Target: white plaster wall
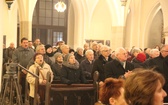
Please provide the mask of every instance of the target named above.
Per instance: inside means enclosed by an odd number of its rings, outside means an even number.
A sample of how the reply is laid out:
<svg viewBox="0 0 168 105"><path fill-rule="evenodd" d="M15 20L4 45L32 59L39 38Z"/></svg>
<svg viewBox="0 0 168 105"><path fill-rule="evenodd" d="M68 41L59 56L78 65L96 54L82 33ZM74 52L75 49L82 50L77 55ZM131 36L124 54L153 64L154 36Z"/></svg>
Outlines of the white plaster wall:
<svg viewBox="0 0 168 105"><path fill-rule="evenodd" d="M93 13L91 21L90 34L88 35L87 36L88 39L103 40L112 38L111 31L111 25L112 27L111 23L112 19L111 21L110 11L108 7L107 2L100 0L97 5Z"/></svg>
<svg viewBox="0 0 168 105"><path fill-rule="evenodd" d="M0 44L1 42L0 46L1 44L0 49L0 58L3 58L3 24L0 24ZM0 18L0 23L2 23L4 15L3 14L4 13L3 8L4 1L1 0L0 3L0 13L2 13L1 17ZM2 59L0 59L0 70L1 68L0 77L0 89L1 91L1 87L2 73Z"/></svg>
<svg viewBox="0 0 168 105"><path fill-rule="evenodd" d="M162 8L164 21L164 31L168 31L168 8L167 3L168 5L168 0L159 0Z"/></svg>
<svg viewBox="0 0 168 105"><path fill-rule="evenodd" d="M17 43L17 42L16 38L17 40L17 4L15 0L14 2L11 6L11 8L9 11L8 8L5 2L1 3L3 4L2 8L3 6L3 22L2 20L3 28L3 35L6 35L6 47L8 47L11 42L14 42L15 44L15 48Z"/></svg>
<svg viewBox="0 0 168 105"><path fill-rule="evenodd" d="M159 11L158 11L156 15L152 21L152 23L150 27L148 39L149 39L148 42L148 44L147 45L151 48L153 48L157 45L161 45L161 38L162 32L163 30L162 29L163 25L162 27L163 23L163 15L161 10Z"/></svg>
<svg viewBox="0 0 168 105"><path fill-rule="evenodd" d="M148 39L149 35L149 31L152 23L153 18L155 17L159 9L159 0L129 0L126 8L125 15L125 35L123 36L127 37L125 41L124 40L126 47L130 47L135 46L143 48L145 47L149 47L149 43L147 42L151 39ZM128 11L129 9L129 13ZM154 39L153 41L155 41Z"/></svg>
<svg viewBox="0 0 168 105"><path fill-rule="evenodd" d="M68 42L71 46L73 43L75 49L80 46L82 47L85 42L85 39L98 40L102 40L107 41L105 40L110 40L111 44L111 46L113 49L119 46L123 46L123 30L124 12L124 8L121 6L119 1L113 0L91 0L93 1L87 0L71 0L71 3L74 9L74 17L71 10L69 13L69 18L73 18L74 20L74 24L72 22L68 22L71 24L68 27ZM73 27L74 26L74 33L72 36L72 33ZM74 40L74 43L71 41ZM71 20L73 19L68 19Z"/></svg>

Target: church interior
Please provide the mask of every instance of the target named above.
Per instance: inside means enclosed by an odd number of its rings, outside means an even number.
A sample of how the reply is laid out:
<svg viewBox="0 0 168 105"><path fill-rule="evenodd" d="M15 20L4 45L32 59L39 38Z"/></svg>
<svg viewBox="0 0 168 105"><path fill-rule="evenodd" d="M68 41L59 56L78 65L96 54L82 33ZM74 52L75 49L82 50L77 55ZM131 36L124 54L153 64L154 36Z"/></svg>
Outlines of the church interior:
<svg viewBox="0 0 168 105"><path fill-rule="evenodd" d="M25 37L29 39L27 40L33 41L38 38L45 44L49 44L55 46L57 42L63 40L68 45L75 50L78 47L82 47L86 42L90 43L94 41L101 42L102 44L110 46L111 49L114 50L118 47L123 47L129 49L133 48L131 46L136 46L143 49L148 47L152 48L157 45L168 44L168 0L0 0L0 11L1 15L0 20L0 40L2 49L0 51L1 58L3 55L3 45L8 47L12 41L15 45L15 47L19 46L21 38ZM65 11L61 12L57 11L55 4L60 1L64 2L66 7ZM2 79L2 72L0 72L0 76ZM4 62L0 58L0 63ZM0 67L2 68L1 64Z"/></svg>

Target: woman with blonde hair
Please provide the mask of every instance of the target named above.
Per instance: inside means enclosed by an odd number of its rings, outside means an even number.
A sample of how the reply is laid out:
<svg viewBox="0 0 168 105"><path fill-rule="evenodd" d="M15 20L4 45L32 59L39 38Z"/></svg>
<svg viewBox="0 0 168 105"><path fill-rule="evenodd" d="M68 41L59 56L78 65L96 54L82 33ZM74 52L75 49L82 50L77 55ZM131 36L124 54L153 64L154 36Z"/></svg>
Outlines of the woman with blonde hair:
<svg viewBox="0 0 168 105"><path fill-rule="evenodd" d="M159 73L155 71L151 70L137 69L139 70L135 70L126 80L125 87L125 96L126 102L130 105L163 105L164 96L165 97L167 96L166 92L162 88L165 82L165 80L163 76Z"/></svg>

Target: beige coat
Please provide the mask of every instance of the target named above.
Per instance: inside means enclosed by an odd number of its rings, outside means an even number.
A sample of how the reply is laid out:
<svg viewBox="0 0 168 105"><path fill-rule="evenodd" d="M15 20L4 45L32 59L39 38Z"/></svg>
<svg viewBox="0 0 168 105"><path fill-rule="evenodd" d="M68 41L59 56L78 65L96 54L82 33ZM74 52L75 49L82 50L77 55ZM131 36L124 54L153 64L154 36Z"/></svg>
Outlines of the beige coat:
<svg viewBox="0 0 168 105"><path fill-rule="evenodd" d="M46 78L47 80L46 76L47 78L47 72L49 71L51 74L51 81L49 82L52 82L53 78L53 73L50 67L47 63L44 62L43 67L41 67L36 63L31 66L30 65L29 71L35 74L37 69L37 67L39 67L41 72L40 74L39 72L39 84L41 84L43 80L43 78L41 74L43 74L45 80ZM28 82L30 86L30 91L29 96L34 97L35 85L35 77L33 76L29 73L28 72L26 79Z"/></svg>

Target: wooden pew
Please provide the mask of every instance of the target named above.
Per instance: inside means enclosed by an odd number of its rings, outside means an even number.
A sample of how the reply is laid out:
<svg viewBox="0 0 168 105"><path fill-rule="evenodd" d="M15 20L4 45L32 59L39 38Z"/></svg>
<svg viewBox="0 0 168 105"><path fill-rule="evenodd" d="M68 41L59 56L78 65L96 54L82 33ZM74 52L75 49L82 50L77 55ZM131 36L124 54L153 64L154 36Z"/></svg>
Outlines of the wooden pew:
<svg viewBox="0 0 168 105"><path fill-rule="evenodd" d="M91 84L74 84L70 85L64 84L53 84L51 85L50 94L50 105L94 105L94 104L96 101L96 89L95 85Z"/></svg>
<svg viewBox="0 0 168 105"><path fill-rule="evenodd" d="M60 80L54 80L53 79L52 84L62 84ZM90 83L88 84L93 84L93 80L86 80Z"/></svg>
<svg viewBox="0 0 168 105"><path fill-rule="evenodd" d="M89 81L90 84L73 84L69 85L65 84L60 84L60 81L57 80L57 81L52 82L50 92L50 105L94 105L94 103L98 101L98 91L99 85L98 81L99 75L98 71L95 71L94 75L93 76L94 81L93 79L93 81Z"/></svg>

